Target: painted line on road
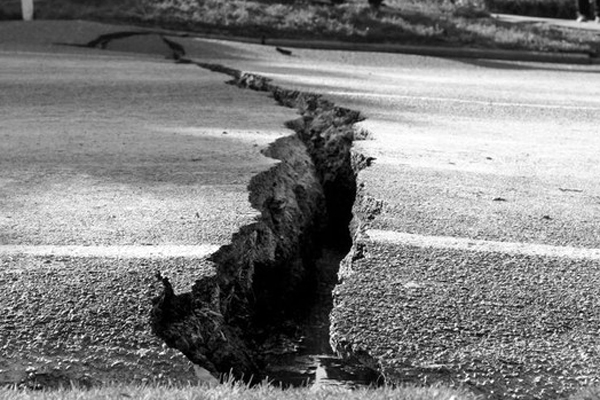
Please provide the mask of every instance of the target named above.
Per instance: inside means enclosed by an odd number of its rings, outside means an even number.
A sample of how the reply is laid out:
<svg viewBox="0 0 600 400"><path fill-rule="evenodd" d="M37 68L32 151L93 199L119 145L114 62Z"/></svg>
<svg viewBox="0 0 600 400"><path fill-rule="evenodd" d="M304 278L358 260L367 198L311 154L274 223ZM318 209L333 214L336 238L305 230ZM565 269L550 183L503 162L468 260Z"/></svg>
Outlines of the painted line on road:
<svg viewBox="0 0 600 400"><path fill-rule="evenodd" d="M443 236L429 236L382 230L373 230L367 230L366 234L371 241L380 243L404 245L427 248L473 251L474 252L487 252L544 257L579 259L594 260L600 260L600 249L590 248L581 248L564 246L556 246L532 243L491 241Z"/></svg>
<svg viewBox="0 0 600 400"><path fill-rule="evenodd" d="M0 257L24 255L35 256L83 257L125 258L163 259L180 257L187 258L204 258L209 256L218 250L221 246L210 244L200 244L198 245L161 245L157 246L145 245L134 245L130 246L124 245L112 246L52 245L0 245Z"/></svg>
<svg viewBox="0 0 600 400"><path fill-rule="evenodd" d="M492 101L470 100L454 98L423 96L417 96L393 94L369 93L342 91L327 91L328 95L361 97L382 98L388 98L410 100L449 102L464 104L472 104L488 106L513 107L520 107L540 109L565 110L569 110L600 111L600 107L579 106L559 105L538 104L528 103L496 102Z"/></svg>

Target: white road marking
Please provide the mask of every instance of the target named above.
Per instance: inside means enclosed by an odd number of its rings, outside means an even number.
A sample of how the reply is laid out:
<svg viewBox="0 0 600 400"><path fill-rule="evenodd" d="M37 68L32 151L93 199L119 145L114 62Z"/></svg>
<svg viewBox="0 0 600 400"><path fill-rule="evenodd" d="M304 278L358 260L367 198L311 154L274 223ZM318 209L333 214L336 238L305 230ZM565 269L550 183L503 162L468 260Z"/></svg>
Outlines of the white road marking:
<svg viewBox="0 0 600 400"><path fill-rule="evenodd" d="M545 104L523 103L504 102L475 100L443 97L421 96L404 95L396 94L368 93L343 91L328 91L327 95L358 97L385 98L411 100L426 101L449 102L464 104L472 104L495 107L497 106L501 107L532 108L539 109L568 110L591 111L600 111L600 107L593 107L576 105L572 106L566 105L551 105Z"/></svg>
<svg viewBox="0 0 600 400"><path fill-rule="evenodd" d="M600 249L592 248L581 248L564 246L556 246L531 243L491 241L443 236L428 236L391 231L377 230L372 229L365 232L371 241L390 244L406 245L418 247L429 248L501 253L515 255L523 255L541 257L546 257L593 260L600 260Z"/></svg>
<svg viewBox="0 0 600 400"><path fill-rule="evenodd" d="M205 258L217 251L220 246L209 244L201 244L197 245L164 245L154 246L148 245L144 246L136 245L129 246L125 245L113 246L92 246L70 245L63 246L57 245L0 245L0 257L23 255L38 256L81 257L125 258L163 259L179 257L190 258Z"/></svg>

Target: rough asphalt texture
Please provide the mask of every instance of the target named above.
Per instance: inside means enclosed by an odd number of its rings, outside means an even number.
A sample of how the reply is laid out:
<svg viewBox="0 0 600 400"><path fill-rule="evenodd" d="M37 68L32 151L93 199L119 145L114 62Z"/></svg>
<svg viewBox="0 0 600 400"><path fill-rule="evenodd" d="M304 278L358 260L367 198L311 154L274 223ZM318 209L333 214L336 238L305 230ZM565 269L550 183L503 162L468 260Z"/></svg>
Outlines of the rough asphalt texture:
<svg viewBox="0 0 600 400"><path fill-rule="evenodd" d="M152 298L158 294L155 272L168 276L178 294L190 289L195 280L214 271L206 257L231 240L231 235L259 215L249 204L247 186L252 177L275 163L259 152L277 138L291 134L283 122L296 117L292 111L277 106L268 96L226 85L227 76L164 59L169 52L159 37L134 37L119 50L133 50L126 53L51 44L76 40L86 41L119 28L84 22L31 24L9 23L0 25L0 107L3 111L0 126L0 309L5 310L0 317L0 382L17 382L34 387L76 383L88 385L104 381L145 382L196 382L191 365L179 352L166 348L151 334L148 321ZM207 53L221 47L205 45Z"/></svg>
<svg viewBox="0 0 600 400"><path fill-rule="evenodd" d="M554 398L585 384L599 384L597 370L600 353L597 343L600 324L598 312L600 293L600 262L593 261L447 249L435 249L366 240L361 241L364 258L355 261L336 291L337 306L334 316L334 340L352 352L366 351L380 363L388 377L398 382L424 382L441 381L448 384L460 383L477 393L499 398ZM368 296L360 295L363 290L368 290Z"/></svg>
<svg viewBox="0 0 600 400"><path fill-rule="evenodd" d="M149 332L148 317L151 307L150 299L157 295L161 288L156 282L155 271L175 278L180 285L194 280L199 276L212 273L212 264L203 259L176 258L166 259L121 259L106 257L30 256L23 254L2 257L2 273L0 280L2 295L0 302L3 311L0 321L2 328L2 355L0 362L2 383L19 383L33 388L42 387L70 386L71 382L84 386L98 385L110 381L146 383L161 382L183 383L196 381L190 363L177 352L168 348Z"/></svg>
<svg viewBox="0 0 600 400"><path fill-rule="evenodd" d="M379 367L393 381L429 383L437 381L460 385L492 398L544 399L567 395L581 387L600 383L600 356L597 339L600 317L597 297L599 232L597 221L600 216L597 155L600 148L597 131L600 100L598 67L473 60L450 60L394 55L296 50L291 58L271 55L272 48L243 45L244 51L256 50L256 57L227 64L273 78L275 84L290 88L323 93L337 104L362 111L368 118L358 125L369 132L372 139L355 143L355 150L375 159L370 167L358 173L359 194L355 208L356 243L340 274L342 282L335 293L336 306L332 315L332 342L336 349ZM491 242L473 249L455 244L436 245L439 237ZM393 241L380 239L397 233L408 236ZM417 245L406 239L411 235L418 237ZM535 254L540 244L546 253ZM511 246L522 252L504 251Z"/></svg>
<svg viewBox="0 0 600 400"><path fill-rule="evenodd" d="M0 213L0 239L3 244L77 244L81 245L162 244L226 244L235 229L251 220L256 213L247 203L246 184L252 176L273 163L259 153L260 149L285 131L280 124L293 113L277 107L263 96L224 85L224 76L208 73L192 65L174 65L159 59L147 60L80 55L65 60L64 55L2 54L3 68L1 101L5 116L2 123L2 182L5 192ZM266 107L259 107L257 101L262 96Z"/></svg>

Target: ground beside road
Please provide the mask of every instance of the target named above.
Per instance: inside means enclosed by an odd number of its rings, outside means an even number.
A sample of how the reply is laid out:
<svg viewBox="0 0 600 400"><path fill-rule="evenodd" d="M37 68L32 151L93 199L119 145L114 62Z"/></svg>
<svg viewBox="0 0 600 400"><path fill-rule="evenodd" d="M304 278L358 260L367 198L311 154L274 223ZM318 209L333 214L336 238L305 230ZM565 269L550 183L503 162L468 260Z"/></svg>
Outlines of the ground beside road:
<svg viewBox="0 0 600 400"><path fill-rule="evenodd" d="M326 1L283 3L272 4L259 1L231 1L227 3L217 3L180 0L175 2L160 0L142 2L109 0L93 1L56 0L53 4L41 2L36 7L36 19L81 19L130 24L134 23L213 34L235 35L260 41L263 37L268 40L285 38L323 40L339 40L349 43L365 43L440 46L450 47L455 50L465 48L523 50L556 53L598 53L597 33L560 24L540 24L526 20L515 24L493 18L486 10L486 5L499 12L511 8L512 0L501 0L484 5L481 1L451 2L404 0L388 0L378 10L362 0L351 0L334 5ZM548 8L555 8L557 16L575 19L575 4L564 0L551 0L543 3L525 2L532 8L545 14L552 13ZM0 18L18 18L18 2L10 0L0 5Z"/></svg>

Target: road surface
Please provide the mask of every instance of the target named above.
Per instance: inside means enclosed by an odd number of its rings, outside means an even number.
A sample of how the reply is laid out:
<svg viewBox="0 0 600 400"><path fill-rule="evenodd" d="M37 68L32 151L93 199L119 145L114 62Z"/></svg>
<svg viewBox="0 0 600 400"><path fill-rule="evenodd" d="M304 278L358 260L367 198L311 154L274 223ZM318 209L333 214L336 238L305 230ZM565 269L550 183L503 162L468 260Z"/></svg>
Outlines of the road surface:
<svg viewBox="0 0 600 400"><path fill-rule="evenodd" d="M116 28L81 22L50 24L2 26L0 90L0 242L1 288L0 381L46 386L75 383L93 385L103 381L146 382L196 382L191 365L179 352L167 348L150 332L149 319L152 298L158 294L156 271L170 278L178 293L188 291L197 278L215 273L208 257L232 238L239 228L253 222L260 213L249 205L247 186L252 177L276 163L259 152L274 140L292 133L282 125L295 114L278 106L264 94L240 90L224 83L229 78L191 65L175 65L158 37L137 39L135 54L53 45L77 34L76 39L89 40Z"/></svg>
<svg viewBox="0 0 600 400"><path fill-rule="evenodd" d="M528 399L556 397L599 382L600 350L596 339L600 328L599 200L600 196L597 125L600 108L600 67L476 60L444 59L417 56L294 49L289 57L268 46L180 38L191 60L220 64L269 76L276 85L324 94L339 105L361 111L366 118L359 127L369 132L369 139L355 143L354 151L375 159L371 166L358 173L359 191L354 209L358 228L352 253L342 268L332 316L332 341L337 350L378 365L391 380L427 383L437 381L464 386L485 395ZM197 125L199 114L208 118L215 109L189 110L203 90L197 80L215 82L219 78L188 65L177 65L179 87L168 96L180 100L173 106L160 99L164 90L175 90L172 84L160 86L167 64L153 60L140 62L137 55L135 61L118 59L113 62L128 64L135 86L112 86L123 104L105 105L117 122L134 103L139 89L161 107L132 110L136 123L131 126L130 144L136 143L136 129L143 125L145 134L156 135L159 144L151 153L172 160L174 154L188 154L185 140ZM48 177L61 174L73 188L95 188L97 176L110 178L110 192L113 196L129 178L117 166L83 165L60 157L59 150L68 144L74 154L90 150L79 149L78 132L61 136L62 124L51 125L58 112L49 102L31 105L16 87L13 94L23 105L42 107L50 117L45 125L57 137L42 150L34 144L45 137L25 128L21 106L6 125L29 136L23 144L4 150L7 157L28 148L20 157L7 158L14 176L44 177L43 184L69 206L90 202L81 189L73 199L60 187L50 185ZM174 244L187 245L193 241L168 218L164 236L152 236L153 229L130 229L124 224L125 237L102 236L107 222L98 216L91 228L97 230L88 240L103 245ZM197 185L199 177L163 171L168 182L162 184L154 170L145 170L141 154L133 168L145 179L150 211L161 207L160 189L184 178ZM25 244L45 245L46 229L17 229ZM96 81L103 73L89 56L70 64L74 79L82 62ZM25 65L42 75L34 55L9 55L18 59L13 76ZM193 214L195 208L185 201L189 187L180 181L181 193L173 208ZM44 211L47 207L25 207L11 194L2 209ZM68 93L65 103L81 118L81 102ZM54 211L73 227L78 215L58 208ZM201 124L203 135L221 137L213 124ZM31 220L33 226L53 227L52 219L40 220L41 213ZM44 167L61 159L62 170L48 173ZM170 171L186 171L194 161L190 158ZM5 245L21 244L15 233L6 235ZM26 195L43 206L45 197L33 191ZM96 107L85 109L85 117L96 122ZM144 202L135 200L132 209L133 215L144 207ZM113 44L131 50L134 39ZM86 170L85 176L70 177L71 169ZM260 121L282 122L264 113ZM258 158L253 163L262 169L268 161ZM64 69L63 58L55 59L56 69ZM37 90L43 94L45 80L39 79ZM175 133L176 141L166 140L164 133ZM104 134L115 140L115 127ZM80 228L76 236L86 238L86 229ZM220 193L231 193L229 189L210 187ZM252 169L235 170L232 177ZM71 85L55 85L68 92ZM248 125L245 114L239 129ZM150 67L152 79L143 79ZM3 84L13 88L12 78ZM36 166L36 160L51 160Z"/></svg>
<svg viewBox="0 0 600 400"><path fill-rule="evenodd" d="M600 118L600 69L596 66L557 65L483 60L440 59L416 56L295 50L290 58L271 54L274 49L244 45L244 50L255 50L258 59L232 62L226 64L270 77L276 85L323 94L339 105L361 111L367 118L358 125L370 133L370 140L355 142L355 151L374 158L372 165L358 173L360 190L354 212L361 225L352 254L342 267L332 320L332 341L336 349L378 366L394 381L429 383L437 381L464 386L494 398L546 398L560 396L587 385L599 384L600 349L598 345L600 288L600 229L597 223L600 216L599 151L598 122Z"/></svg>

